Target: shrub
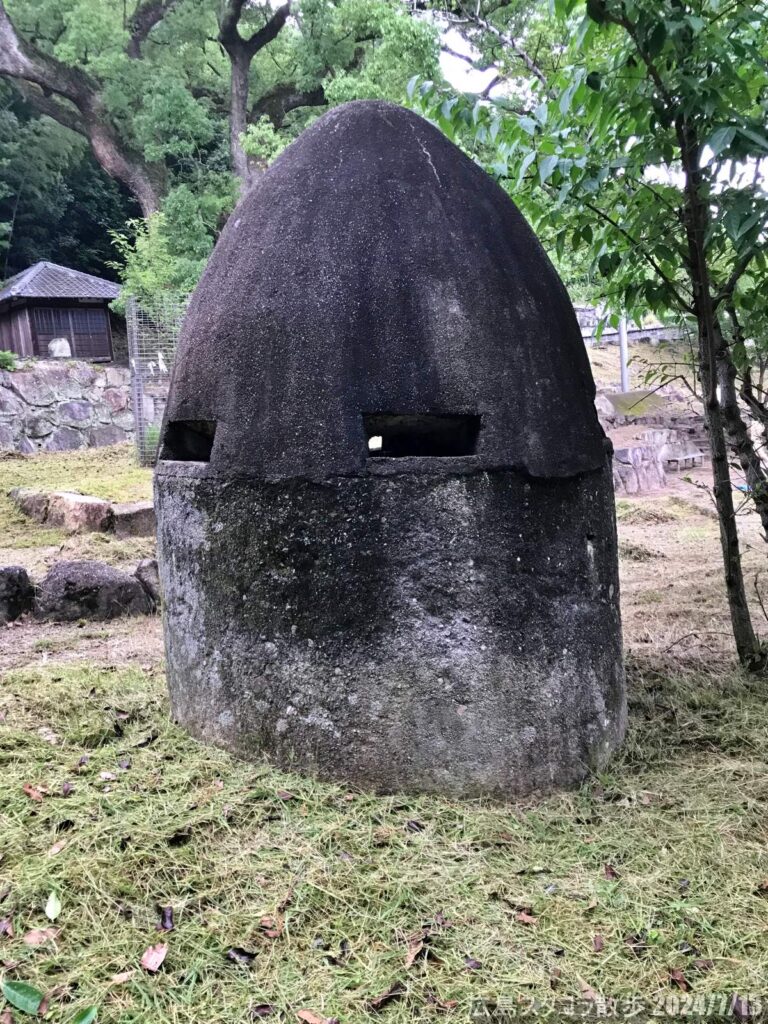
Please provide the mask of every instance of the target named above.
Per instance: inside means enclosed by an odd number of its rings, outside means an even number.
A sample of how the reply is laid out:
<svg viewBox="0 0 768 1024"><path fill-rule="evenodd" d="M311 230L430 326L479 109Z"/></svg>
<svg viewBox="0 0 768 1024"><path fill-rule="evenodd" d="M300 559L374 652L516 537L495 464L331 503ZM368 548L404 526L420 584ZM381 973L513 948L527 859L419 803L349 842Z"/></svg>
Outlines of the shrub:
<svg viewBox="0 0 768 1024"><path fill-rule="evenodd" d="M13 352L5 350L0 350L0 369L9 371L13 371L16 367L16 356Z"/></svg>

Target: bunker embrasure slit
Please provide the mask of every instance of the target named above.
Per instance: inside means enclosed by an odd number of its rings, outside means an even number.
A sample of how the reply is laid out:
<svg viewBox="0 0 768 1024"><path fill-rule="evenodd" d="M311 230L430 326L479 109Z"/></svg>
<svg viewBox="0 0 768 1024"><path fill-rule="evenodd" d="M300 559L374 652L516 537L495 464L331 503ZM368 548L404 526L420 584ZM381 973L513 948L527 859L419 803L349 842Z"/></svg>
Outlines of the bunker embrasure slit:
<svg viewBox="0 0 768 1024"><path fill-rule="evenodd" d="M481 423L481 416L472 414L410 414L372 413L363 415L369 457L446 457L475 455Z"/></svg>
<svg viewBox="0 0 768 1024"><path fill-rule="evenodd" d="M166 426L159 460L166 461L210 462L216 429L216 421L198 420L171 421Z"/></svg>

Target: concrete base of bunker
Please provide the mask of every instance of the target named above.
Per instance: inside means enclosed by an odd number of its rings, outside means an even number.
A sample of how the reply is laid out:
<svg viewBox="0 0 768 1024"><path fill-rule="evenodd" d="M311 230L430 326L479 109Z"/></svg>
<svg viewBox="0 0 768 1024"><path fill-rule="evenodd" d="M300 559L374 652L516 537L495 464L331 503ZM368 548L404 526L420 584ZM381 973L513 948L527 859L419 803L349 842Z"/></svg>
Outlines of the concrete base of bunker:
<svg viewBox="0 0 768 1024"><path fill-rule="evenodd" d="M336 477L327 482L220 479L201 463L161 462L155 478L169 684L173 716L195 735L246 757L266 755L277 765L377 790L507 797L577 784L592 769L601 766L622 738L626 722L610 468L552 481L532 479L511 470L476 471L470 459L413 460L384 460L361 477Z"/></svg>

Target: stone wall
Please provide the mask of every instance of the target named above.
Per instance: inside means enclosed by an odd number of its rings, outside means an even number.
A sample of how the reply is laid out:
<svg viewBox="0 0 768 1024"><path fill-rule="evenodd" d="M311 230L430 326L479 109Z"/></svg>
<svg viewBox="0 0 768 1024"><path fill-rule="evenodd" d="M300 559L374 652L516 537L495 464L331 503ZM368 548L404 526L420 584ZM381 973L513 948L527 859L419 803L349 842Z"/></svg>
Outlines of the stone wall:
<svg viewBox="0 0 768 1024"><path fill-rule="evenodd" d="M134 417L131 405L130 372L128 368L113 365L103 366L72 360L41 360L22 363L15 371L0 371L0 450L13 450L28 454L44 451L60 451L113 444L131 440L134 436ZM147 423L159 423L163 409L155 409L151 399L145 399L149 406L143 410Z"/></svg>
<svg viewBox="0 0 768 1024"><path fill-rule="evenodd" d="M662 459L660 446L650 445L637 445L615 449L613 459L613 474L614 490L617 495L633 495L653 491L666 486L665 464Z"/></svg>

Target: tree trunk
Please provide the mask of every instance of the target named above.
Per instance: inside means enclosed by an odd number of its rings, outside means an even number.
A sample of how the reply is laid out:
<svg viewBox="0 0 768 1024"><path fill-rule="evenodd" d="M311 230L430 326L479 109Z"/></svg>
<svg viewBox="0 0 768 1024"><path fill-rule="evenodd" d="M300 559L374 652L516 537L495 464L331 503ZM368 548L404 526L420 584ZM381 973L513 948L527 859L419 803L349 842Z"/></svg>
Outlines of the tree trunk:
<svg viewBox="0 0 768 1024"><path fill-rule="evenodd" d="M760 518L764 533L768 537L768 482L766 478L765 469L741 414L736 383L737 373L728 347L722 337L722 333L718 330L720 337L717 356L717 377L720 387L720 393L725 427L731 448L738 458L750 490L750 497Z"/></svg>
<svg viewBox="0 0 768 1024"><path fill-rule="evenodd" d="M744 666L751 668L762 667L763 660L758 641L753 628L746 595L725 435L725 421L717 390L719 345L722 341L715 316L705 244L709 218L709 212L703 193L703 181L699 168L699 145L684 122L678 129L684 175L685 225L689 255L690 273L697 323L701 381L703 389L705 418L708 428L714 483L714 493L718 516L727 595L733 633L739 659Z"/></svg>
<svg viewBox="0 0 768 1024"><path fill-rule="evenodd" d="M79 111L83 132L88 138L96 158L106 172L124 184L135 195L146 217L159 207L159 191L151 169L142 158L123 144L111 123L103 102L100 83L82 69L71 67L38 49L19 35L0 0L0 75L32 83L32 87L24 93L34 103L40 89L40 109L71 129Z"/></svg>
<svg viewBox="0 0 768 1024"><path fill-rule="evenodd" d="M230 115L229 120L231 164L233 173L239 177L245 186L250 176L249 160L242 146L241 136L246 131L248 103L250 58L242 47L230 52L231 67L230 88Z"/></svg>

